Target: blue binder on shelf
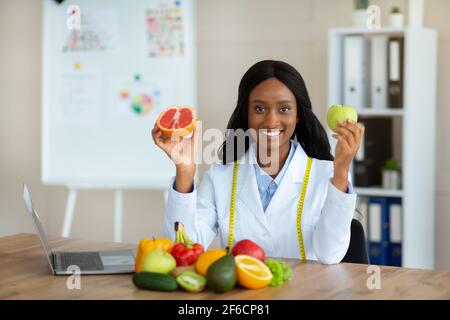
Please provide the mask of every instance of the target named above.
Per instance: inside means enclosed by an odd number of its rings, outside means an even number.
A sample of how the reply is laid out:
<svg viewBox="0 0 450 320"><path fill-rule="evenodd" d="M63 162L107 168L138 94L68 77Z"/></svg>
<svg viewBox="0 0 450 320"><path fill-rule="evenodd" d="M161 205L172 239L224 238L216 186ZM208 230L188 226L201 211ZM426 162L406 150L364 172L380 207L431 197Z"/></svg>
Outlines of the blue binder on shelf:
<svg viewBox="0 0 450 320"><path fill-rule="evenodd" d="M389 241L390 239L389 248L389 259L388 263L392 266L401 266L402 260L402 207L401 198L389 198L389 234L390 232Z"/></svg>
<svg viewBox="0 0 450 320"><path fill-rule="evenodd" d="M389 261L389 203L387 198L377 197L371 197L369 200L368 210L369 224L369 257L371 264L378 265L388 265Z"/></svg>

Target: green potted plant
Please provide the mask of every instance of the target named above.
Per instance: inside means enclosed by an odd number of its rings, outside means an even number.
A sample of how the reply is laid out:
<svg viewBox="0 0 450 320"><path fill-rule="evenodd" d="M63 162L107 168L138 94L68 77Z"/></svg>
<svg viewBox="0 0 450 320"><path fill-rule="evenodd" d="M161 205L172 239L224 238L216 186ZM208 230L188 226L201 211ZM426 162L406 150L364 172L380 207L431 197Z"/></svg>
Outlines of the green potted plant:
<svg viewBox="0 0 450 320"><path fill-rule="evenodd" d="M404 23L404 16L399 7L392 7L389 18L390 24L390 26L395 28L399 28L403 27Z"/></svg>
<svg viewBox="0 0 450 320"><path fill-rule="evenodd" d="M353 11L353 15L352 17L354 26L359 27L366 27L367 17L368 0L356 0L354 1L355 5L355 10Z"/></svg>
<svg viewBox="0 0 450 320"><path fill-rule="evenodd" d="M386 189L400 189L400 167L396 159L392 157L385 161L381 168L382 174L382 187Z"/></svg>

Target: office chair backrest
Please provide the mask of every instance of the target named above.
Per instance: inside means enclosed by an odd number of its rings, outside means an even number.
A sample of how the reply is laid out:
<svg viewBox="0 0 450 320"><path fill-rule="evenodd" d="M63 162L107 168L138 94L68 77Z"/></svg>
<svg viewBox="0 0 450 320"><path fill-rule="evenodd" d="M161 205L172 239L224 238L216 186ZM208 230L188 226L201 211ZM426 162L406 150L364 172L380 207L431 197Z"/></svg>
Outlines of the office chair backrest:
<svg viewBox="0 0 450 320"><path fill-rule="evenodd" d="M346 254L341 262L368 264L370 263L369 260L366 241L362 224L357 220L353 218L351 225L351 234L349 247Z"/></svg>

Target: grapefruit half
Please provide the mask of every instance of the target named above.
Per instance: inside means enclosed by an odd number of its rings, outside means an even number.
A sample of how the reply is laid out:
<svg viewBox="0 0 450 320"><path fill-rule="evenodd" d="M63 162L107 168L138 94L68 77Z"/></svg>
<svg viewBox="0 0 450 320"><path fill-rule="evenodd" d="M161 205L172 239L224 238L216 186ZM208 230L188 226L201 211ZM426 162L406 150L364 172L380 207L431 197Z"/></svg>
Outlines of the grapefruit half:
<svg viewBox="0 0 450 320"><path fill-rule="evenodd" d="M173 106L164 110L160 115L157 121L157 127L161 130L163 135L167 137L173 137L171 136L181 137L185 137L192 134L192 132L195 126L195 114L194 110L190 107L186 106Z"/></svg>

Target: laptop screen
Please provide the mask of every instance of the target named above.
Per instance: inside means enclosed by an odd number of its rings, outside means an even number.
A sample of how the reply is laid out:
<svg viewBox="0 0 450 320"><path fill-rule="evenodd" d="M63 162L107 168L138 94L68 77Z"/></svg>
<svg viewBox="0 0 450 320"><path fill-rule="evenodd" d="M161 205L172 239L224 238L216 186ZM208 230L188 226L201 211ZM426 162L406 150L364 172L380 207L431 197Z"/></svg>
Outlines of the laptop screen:
<svg viewBox="0 0 450 320"><path fill-rule="evenodd" d="M22 194L25 204L27 211L32 219L33 224L41 242L46 254L48 261L54 274L54 269L53 267L51 254L52 254L45 232L38 215L34 208L32 203L30 194L26 185L27 184L23 184L23 194Z"/></svg>

